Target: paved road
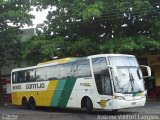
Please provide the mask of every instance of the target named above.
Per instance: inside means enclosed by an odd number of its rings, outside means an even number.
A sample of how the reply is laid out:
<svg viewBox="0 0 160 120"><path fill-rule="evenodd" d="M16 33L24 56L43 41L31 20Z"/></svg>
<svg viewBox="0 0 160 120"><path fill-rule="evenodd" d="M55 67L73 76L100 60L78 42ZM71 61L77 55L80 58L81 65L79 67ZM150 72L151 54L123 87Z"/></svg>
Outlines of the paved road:
<svg viewBox="0 0 160 120"><path fill-rule="evenodd" d="M87 114L84 110L74 109L69 109L51 108L39 108L36 110L30 110L22 108L23 107L13 106L1 107L0 110L0 120L118 120L116 119L121 120L125 119L128 120L138 120L136 119L143 120L160 120L160 101L148 101L146 105L144 107L125 109L121 110L117 113L116 114L111 112L99 111L95 111L91 114Z"/></svg>

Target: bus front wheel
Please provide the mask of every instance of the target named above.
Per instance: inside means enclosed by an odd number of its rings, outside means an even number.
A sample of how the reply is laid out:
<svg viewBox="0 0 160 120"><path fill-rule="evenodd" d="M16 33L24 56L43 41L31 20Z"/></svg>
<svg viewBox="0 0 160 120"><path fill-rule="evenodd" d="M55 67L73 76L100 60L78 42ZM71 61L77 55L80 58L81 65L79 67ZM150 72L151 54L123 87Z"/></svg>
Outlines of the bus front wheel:
<svg viewBox="0 0 160 120"><path fill-rule="evenodd" d="M93 108L93 106L92 102L90 98L87 98L86 105L87 113L91 113Z"/></svg>
<svg viewBox="0 0 160 120"><path fill-rule="evenodd" d="M29 100L29 105L30 109L35 110L36 108L36 103L34 98L32 96Z"/></svg>
<svg viewBox="0 0 160 120"><path fill-rule="evenodd" d="M118 109L115 109L111 111L114 113L118 113Z"/></svg>

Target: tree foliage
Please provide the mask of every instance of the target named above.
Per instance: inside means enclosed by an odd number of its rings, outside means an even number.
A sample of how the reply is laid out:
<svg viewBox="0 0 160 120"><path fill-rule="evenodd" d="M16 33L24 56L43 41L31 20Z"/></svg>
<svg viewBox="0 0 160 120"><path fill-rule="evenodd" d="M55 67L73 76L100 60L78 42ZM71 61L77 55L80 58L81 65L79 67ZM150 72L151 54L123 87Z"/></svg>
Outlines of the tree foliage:
<svg viewBox="0 0 160 120"><path fill-rule="evenodd" d="M43 36L49 41L53 44L51 51L53 50L55 55L62 57L69 56L84 56L92 54L103 53L119 53L142 52L147 51L151 48L158 48L159 44L160 33L160 4L159 0L53 0L42 0L37 2L37 8L41 9L45 9L49 6L50 7L56 6L56 10L52 10L48 12L47 19L44 24L40 25L39 28L43 29ZM60 49L55 49L58 47ZM45 54L48 56L50 54ZM30 51L27 52L30 53Z"/></svg>
<svg viewBox="0 0 160 120"><path fill-rule="evenodd" d="M0 80L1 80L1 71L6 61L10 59L18 61L21 59L21 49L20 34L22 33L19 29L21 26L22 28L24 24L32 25L31 19L33 16L29 14L30 9L30 5L33 3L29 0L0 0ZM1 81L0 82L0 104L2 104L2 95L3 93L1 89L2 89L2 85Z"/></svg>
<svg viewBox="0 0 160 120"><path fill-rule="evenodd" d="M11 54L18 55L17 53L20 53L18 45L20 44L20 34L22 33L19 29L21 26L22 28L24 24L32 25L31 19L33 16L29 14L30 9L31 11L30 5L32 4L28 1L30 0L0 0L0 43L1 41L0 48L0 71L8 58L9 60L11 55ZM13 57L17 59L17 57L14 57L13 55ZM12 23L13 25L10 24Z"/></svg>

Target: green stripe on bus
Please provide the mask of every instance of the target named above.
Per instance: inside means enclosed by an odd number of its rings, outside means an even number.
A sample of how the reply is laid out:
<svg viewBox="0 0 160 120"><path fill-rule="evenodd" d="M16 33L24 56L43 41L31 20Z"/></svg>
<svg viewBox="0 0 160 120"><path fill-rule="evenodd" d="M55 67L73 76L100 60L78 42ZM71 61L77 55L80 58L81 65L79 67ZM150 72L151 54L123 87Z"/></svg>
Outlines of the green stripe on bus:
<svg viewBox="0 0 160 120"><path fill-rule="evenodd" d="M61 95L64 88L65 82L66 84L66 80L58 80L58 83L56 88L54 92L54 96L52 97L51 106L58 106L59 99L61 98Z"/></svg>
<svg viewBox="0 0 160 120"><path fill-rule="evenodd" d="M61 107L66 107L69 99L74 86L76 81L76 78L69 78L68 80L67 78L67 82L65 84L63 91L61 95L61 99L59 101L58 106Z"/></svg>

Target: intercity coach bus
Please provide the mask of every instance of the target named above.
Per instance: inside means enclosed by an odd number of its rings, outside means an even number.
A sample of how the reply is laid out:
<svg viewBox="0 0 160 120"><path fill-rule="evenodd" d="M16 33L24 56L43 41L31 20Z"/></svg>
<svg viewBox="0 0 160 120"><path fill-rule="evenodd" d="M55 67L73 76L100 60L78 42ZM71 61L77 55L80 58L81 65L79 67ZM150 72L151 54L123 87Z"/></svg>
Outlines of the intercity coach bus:
<svg viewBox="0 0 160 120"><path fill-rule="evenodd" d="M91 112L92 109L117 111L118 109L129 108L133 107L144 106L146 101L146 91L144 87L144 78L151 75L150 67L146 66L140 66L137 61L134 55L114 54L100 54L86 57L73 58L69 58L59 59L37 64L36 66L32 66L30 67L13 69L11 75L11 80L12 102L15 105L21 105L27 108L35 109L38 106L58 107L75 108L86 108L87 112ZM141 68L145 69L147 76L143 76Z"/></svg>

